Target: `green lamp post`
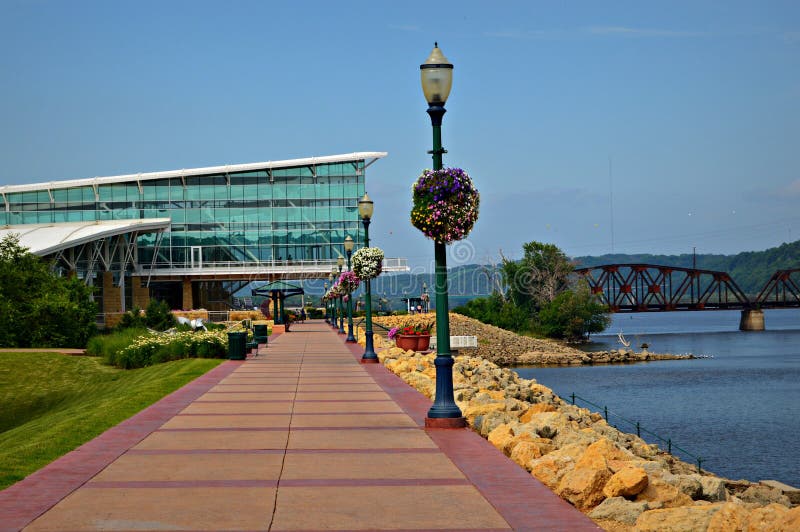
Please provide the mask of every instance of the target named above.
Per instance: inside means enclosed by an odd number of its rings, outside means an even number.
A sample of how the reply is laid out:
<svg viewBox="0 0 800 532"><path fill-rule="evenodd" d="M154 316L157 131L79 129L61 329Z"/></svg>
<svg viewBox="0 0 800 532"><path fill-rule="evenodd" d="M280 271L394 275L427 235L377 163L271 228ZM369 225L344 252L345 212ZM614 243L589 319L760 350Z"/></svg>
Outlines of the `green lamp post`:
<svg viewBox="0 0 800 532"><path fill-rule="evenodd" d="M353 294L349 294L347 304L347 315L348 325L346 342L352 343L356 342L353 332L352 302ZM349 234L345 239L344 243L344 247L347 257L347 271L351 271L351 258L355 242Z"/></svg>
<svg viewBox="0 0 800 532"><path fill-rule="evenodd" d="M379 360L374 350L371 308L371 279L366 279L365 284L365 351L361 359L362 363L378 363ZM366 193L358 203L358 211L365 229L364 238L364 246L369 248L369 227L374 210L374 203Z"/></svg>
<svg viewBox="0 0 800 532"><path fill-rule="evenodd" d="M333 328L337 328L336 321L336 301L332 299L331 304L331 319L330 324ZM336 267L333 267L331 272L328 277L332 288L333 288L336 271Z"/></svg>
<svg viewBox="0 0 800 532"><path fill-rule="evenodd" d="M425 422L427 427L446 428L457 428L466 426L466 422L454 399L452 368L454 363L450 350L449 309L448 302L446 247L443 242L435 242L435 283L437 355L434 362L436 369L436 387L434 404L428 412ZM441 131L442 118L446 111L444 106L449 95L452 85L453 64L449 62L436 44L430 55L420 67L422 89L429 106L427 112L431 119L433 134L433 150L429 152L432 156L434 170L442 170L442 155L447 151L442 148Z"/></svg>
<svg viewBox="0 0 800 532"><path fill-rule="evenodd" d="M344 304L341 297L338 300L338 316L339 320L338 325L338 334L345 334L344 325ZM337 260L338 274L341 275L343 269L344 263L344 258L340 255Z"/></svg>

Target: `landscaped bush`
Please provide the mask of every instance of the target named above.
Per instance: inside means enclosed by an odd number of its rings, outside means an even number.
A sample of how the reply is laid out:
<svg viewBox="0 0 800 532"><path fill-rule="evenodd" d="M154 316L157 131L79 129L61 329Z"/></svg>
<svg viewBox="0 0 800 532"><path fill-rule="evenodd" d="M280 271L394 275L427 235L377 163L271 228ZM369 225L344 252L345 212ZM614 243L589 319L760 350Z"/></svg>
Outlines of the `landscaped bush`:
<svg viewBox="0 0 800 532"><path fill-rule="evenodd" d="M102 357L105 363L126 369L138 368L169 361L187 358L226 358L228 343L226 331L222 330L203 332L193 332L189 331L170 333L154 333L141 329L127 329L114 332L108 335L96 336L91 339L86 354Z"/></svg>
<svg viewBox="0 0 800 532"><path fill-rule="evenodd" d="M143 367L158 363L185 358L222 358L227 356L228 341L227 333L220 331L198 332L152 333L140 337L134 340L132 344L116 353L114 365L126 369Z"/></svg>
<svg viewBox="0 0 800 532"><path fill-rule="evenodd" d="M309 319L320 319L324 317L324 310L319 308L307 307L309 308L306 308L307 315Z"/></svg>
<svg viewBox="0 0 800 532"><path fill-rule="evenodd" d="M108 334L96 335L89 340L86 351L88 355L101 357L105 363L112 365L116 365L116 357L117 353L128 347L138 338L150 334L144 327L136 328L122 329Z"/></svg>
<svg viewBox="0 0 800 532"><path fill-rule="evenodd" d="M129 329L140 329L147 328L159 331L163 331L176 326L177 322L176 318L172 313L167 303L153 299L148 304L147 309L143 311L135 305L133 309L123 314L117 327L118 330Z"/></svg>
<svg viewBox="0 0 800 532"><path fill-rule="evenodd" d="M130 329L139 330L147 328L144 317L143 311L138 306L134 306L133 308L122 315L119 322L116 326L116 329L121 331L123 330Z"/></svg>
<svg viewBox="0 0 800 532"><path fill-rule="evenodd" d="M173 327L177 324L176 318L171 312L169 305L165 302L152 299L149 303L146 310L144 319L147 327L159 331L164 331Z"/></svg>

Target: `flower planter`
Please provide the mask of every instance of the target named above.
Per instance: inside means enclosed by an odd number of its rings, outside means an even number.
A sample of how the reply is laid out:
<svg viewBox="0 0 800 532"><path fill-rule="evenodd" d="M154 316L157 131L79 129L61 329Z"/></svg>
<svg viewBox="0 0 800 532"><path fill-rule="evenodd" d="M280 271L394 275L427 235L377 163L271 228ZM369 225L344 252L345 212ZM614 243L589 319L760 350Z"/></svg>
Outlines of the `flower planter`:
<svg viewBox="0 0 800 532"><path fill-rule="evenodd" d="M412 350L416 351L418 343L419 336L413 335L406 335L398 334L395 339L396 346L405 350Z"/></svg>
<svg viewBox="0 0 800 532"><path fill-rule="evenodd" d="M431 335L429 334L423 335L418 336L417 351L425 351L429 350Z"/></svg>
<svg viewBox="0 0 800 532"><path fill-rule="evenodd" d="M395 338L395 342L397 347L407 350L422 351L428 350L430 342L431 335L406 335L398 334Z"/></svg>

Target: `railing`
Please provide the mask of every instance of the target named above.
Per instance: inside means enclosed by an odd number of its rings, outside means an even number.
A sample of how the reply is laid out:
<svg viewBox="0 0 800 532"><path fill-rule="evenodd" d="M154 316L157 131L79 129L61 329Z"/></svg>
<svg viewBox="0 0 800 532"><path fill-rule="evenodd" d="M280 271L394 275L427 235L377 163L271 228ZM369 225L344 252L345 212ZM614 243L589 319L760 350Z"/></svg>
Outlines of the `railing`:
<svg viewBox="0 0 800 532"><path fill-rule="evenodd" d="M385 331L386 335L385 335L388 339L388 334L391 329L388 328L380 324L373 321L372 325L373 327L373 334L375 334L376 330L381 330ZM358 326L365 323L365 317L357 321L354 321L353 325L354 333L356 340L358 340L359 336L358 330L359 332Z"/></svg>
<svg viewBox="0 0 800 532"><path fill-rule="evenodd" d="M136 272L142 275L152 275L226 272L237 273L244 273L248 272L265 273L328 274L338 263L334 260L280 260L258 261L205 261L194 263L167 263L161 262L153 264L152 268L144 265L139 265ZM407 258L385 258L383 262L383 270L388 272L409 271Z"/></svg>
<svg viewBox="0 0 800 532"><path fill-rule="evenodd" d="M632 421L616 413L609 410L607 406L603 405L599 405L577 395L573 393L569 396L573 405L576 405L576 399L601 410L607 423L609 423L609 415L628 424L635 428L637 436L642 437L641 434L645 433L666 445L668 454L673 454L673 448L694 460L697 465L698 474L702 472L702 463L704 460L699 456L693 454L678 446L669 438L665 438L657 434L642 427L639 421ZM616 428L616 425L611 425Z"/></svg>

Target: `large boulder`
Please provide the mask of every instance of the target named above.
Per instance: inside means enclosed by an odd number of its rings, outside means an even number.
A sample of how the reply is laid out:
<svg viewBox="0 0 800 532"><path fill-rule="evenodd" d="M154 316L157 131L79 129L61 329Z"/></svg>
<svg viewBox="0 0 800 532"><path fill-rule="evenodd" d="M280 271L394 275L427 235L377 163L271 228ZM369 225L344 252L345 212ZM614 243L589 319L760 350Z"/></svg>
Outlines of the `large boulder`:
<svg viewBox="0 0 800 532"><path fill-rule="evenodd" d="M603 490L603 494L608 498L619 497L630 497L636 495L646 488L648 481L648 476L644 469L636 467L626 467L613 474L606 484Z"/></svg>
<svg viewBox="0 0 800 532"><path fill-rule="evenodd" d="M800 506L788 510L789 511L784 514L782 522L780 524L780 529L786 532L795 531L800 530Z"/></svg>
<svg viewBox="0 0 800 532"><path fill-rule="evenodd" d="M585 451L575 463L574 469L564 475L559 482L557 489L559 495L583 511L589 510L600 503L606 497L602 491L613 474L608 465L608 460L613 459L619 460L624 459L628 455L607 439L601 439L587 447Z"/></svg>
<svg viewBox="0 0 800 532"><path fill-rule="evenodd" d="M603 458L590 464L580 466L576 465L572 470L564 475L557 486L557 494L571 503L580 510L586 512L601 503L605 497L603 493L603 488L612 475L606 464Z"/></svg>
<svg viewBox="0 0 800 532"><path fill-rule="evenodd" d="M644 490L637 495L636 501L641 502L647 502L651 503L651 507L658 505L668 508L692 505L693 501L689 496L683 493L673 486L658 478L651 478Z"/></svg>
<svg viewBox="0 0 800 532"><path fill-rule="evenodd" d="M777 503L773 503L766 506L752 510L749 515L747 532L771 532L785 530L789 532L789 528L784 528L783 524L789 516L789 509L784 505Z"/></svg>
<svg viewBox="0 0 800 532"><path fill-rule="evenodd" d="M703 499L703 491L702 476L694 474L690 475L674 475L670 473L664 473L661 477L664 481L675 487L680 491L694 500L698 500ZM723 499L715 499L718 500L725 500Z"/></svg>
<svg viewBox="0 0 800 532"><path fill-rule="evenodd" d="M497 426L488 434L487 438L489 442L502 452L504 452L509 443L514 439L514 432L511 425L503 423Z"/></svg>
<svg viewBox="0 0 800 532"><path fill-rule="evenodd" d="M745 532L747 529L747 525L749 517L749 510L740 503L729 502L722 505L721 509L713 515L709 522L707 532Z"/></svg>
<svg viewBox="0 0 800 532"><path fill-rule="evenodd" d="M606 499L589 513L588 517L595 520L604 520L613 521L633 525L641 514L650 508L646 502L635 502L629 501L622 497L612 497Z"/></svg>
<svg viewBox="0 0 800 532"><path fill-rule="evenodd" d="M685 506L670 508L651 510L642 513L636 521L634 529L638 532L674 532L703 531L707 530L712 517L720 510L721 504L708 504L696 506Z"/></svg>
<svg viewBox="0 0 800 532"><path fill-rule="evenodd" d="M472 427L484 437L488 437L488 434L498 426L502 424L508 424L511 420L511 416L502 411L493 411L483 415L476 416L472 422Z"/></svg>
<svg viewBox="0 0 800 532"><path fill-rule="evenodd" d="M602 458L605 462L618 461L630 461L636 459L634 455L618 446L606 438L601 438L588 446L584 454L581 458L581 462L587 464L595 462L598 458Z"/></svg>
<svg viewBox="0 0 800 532"><path fill-rule="evenodd" d="M552 450L552 445L548 443L543 439L539 439L543 441L521 441L512 447L510 454L510 459L530 472L532 461L540 458Z"/></svg>
<svg viewBox="0 0 800 532"><path fill-rule="evenodd" d="M478 403L473 399L463 413L464 417L471 421L478 416L485 415L491 412L504 412L506 407L505 402L490 402Z"/></svg>
<svg viewBox="0 0 800 532"><path fill-rule="evenodd" d="M765 506L772 503L777 503L787 507L791 506L789 499L779 490L768 486L760 485L752 485L738 496L742 501L760 506Z"/></svg>
<svg viewBox="0 0 800 532"><path fill-rule="evenodd" d="M697 475L697 477L702 487L702 499L713 502L724 502L729 500L729 495L726 489L724 480L718 477L704 476Z"/></svg>
<svg viewBox="0 0 800 532"><path fill-rule="evenodd" d="M522 413L520 420L521 423L526 423L530 422L532 417L536 414L551 412L556 412L557 409L554 405L546 403L536 403Z"/></svg>
<svg viewBox="0 0 800 532"><path fill-rule="evenodd" d="M574 444L565 446L529 463L531 474L546 485L552 490L556 490L562 477L574 467L575 463L585 450L586 446L579 444Z"/></svg>

